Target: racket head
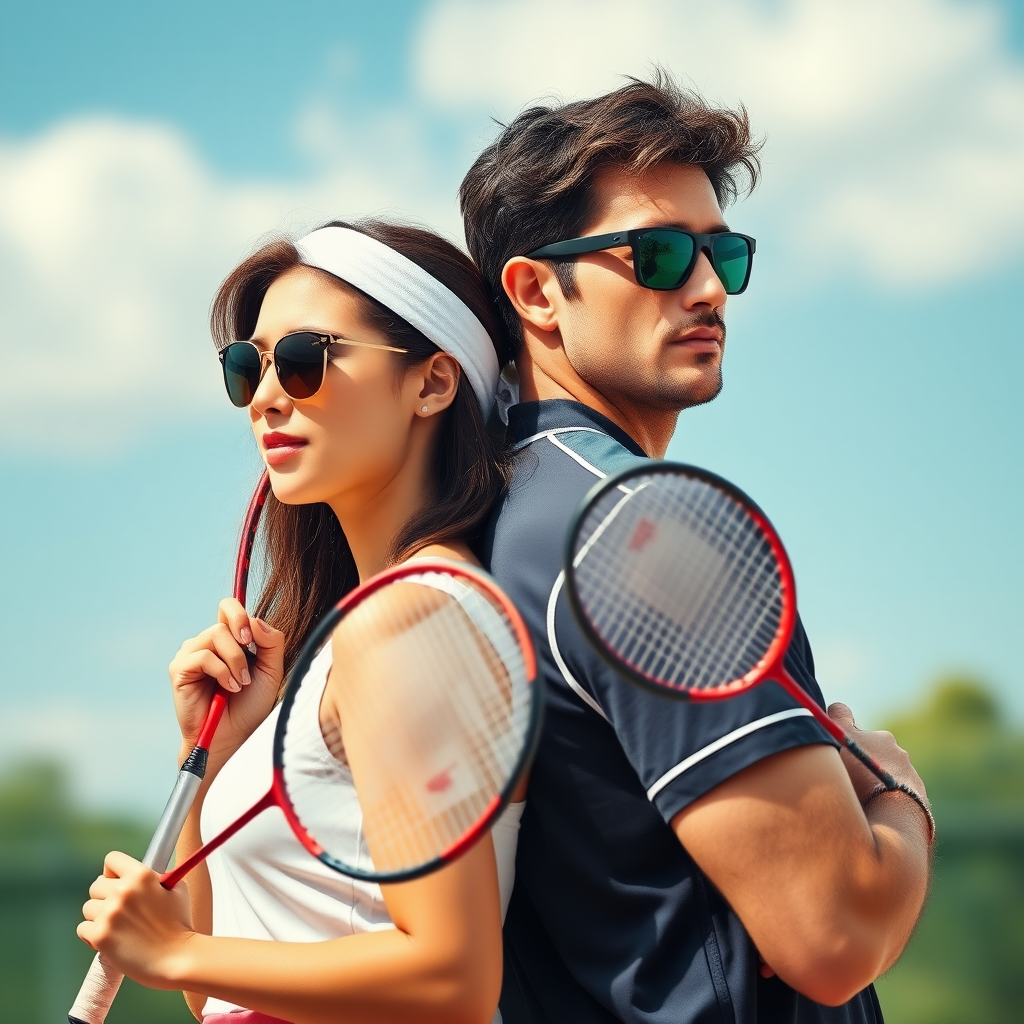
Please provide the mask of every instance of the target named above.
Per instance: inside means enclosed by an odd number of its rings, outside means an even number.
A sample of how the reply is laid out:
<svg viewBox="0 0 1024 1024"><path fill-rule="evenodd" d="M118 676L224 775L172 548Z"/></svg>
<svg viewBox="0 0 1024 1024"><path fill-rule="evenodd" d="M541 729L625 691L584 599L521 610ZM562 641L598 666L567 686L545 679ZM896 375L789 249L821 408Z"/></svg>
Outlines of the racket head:
<svg viewBox="0 0 1024 1024"><path fill-rule="evenodd" d="M590 643L612 667L640 686L682 699L709 700L725 698L744 691L768 678L782 662L796 622L796 592L791 563L776 530L756 503L734 484L707 470L683 463L653 460L628 467L599 481L586 495L571 520L564 549L565 590L573 614Z"/></svg>
<svg viewBox="0 0 1024 1024"><path fill-rule="evenodd" d="M302 649L283 699L273 743L273 795L301 844L327 866L352 878L384 884L420 878L455 860L485 834L505 808L536 751L543 711L543 692L528 631L514 606L486 573L462 563L425 557L383 572L343 599L318 625ZM327 643L347 653L344 665L332 664L330 686L343 707L324 690L317 704L327 763L323 781L311 774L302 746L309 733L311 689L304 695L304 685L324 687L309 670ZM372 864L353 847L341 851L331 818L351 808L352 786L337 786L337 775L346 770L354 788Z"/></svg>

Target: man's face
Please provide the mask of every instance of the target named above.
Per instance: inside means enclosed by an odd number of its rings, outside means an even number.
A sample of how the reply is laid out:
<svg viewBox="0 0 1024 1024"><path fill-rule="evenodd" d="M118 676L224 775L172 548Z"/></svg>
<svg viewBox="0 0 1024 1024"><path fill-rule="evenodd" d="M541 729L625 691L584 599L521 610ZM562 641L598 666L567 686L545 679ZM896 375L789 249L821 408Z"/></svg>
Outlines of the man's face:
<svg viewBox="0 0 1024 1024"><path fill-rule="evenodd" d="M635 279L630 249L626 247L576 257L576 296L559 305L558 323L566 356L578 375L616 405L619 398L633 404L663 411L674 411L711 401L722 387L721 366L725 342L724 308L727 296L705 253L700 254L691 275L677 291L657 291L641 287ZM604 169L596 178L595 201L596 215L580 235L592 235L655 226L674 226L705 234L726 230L710 180L698 166L665 163L638 179L617 168Z"/></svg>

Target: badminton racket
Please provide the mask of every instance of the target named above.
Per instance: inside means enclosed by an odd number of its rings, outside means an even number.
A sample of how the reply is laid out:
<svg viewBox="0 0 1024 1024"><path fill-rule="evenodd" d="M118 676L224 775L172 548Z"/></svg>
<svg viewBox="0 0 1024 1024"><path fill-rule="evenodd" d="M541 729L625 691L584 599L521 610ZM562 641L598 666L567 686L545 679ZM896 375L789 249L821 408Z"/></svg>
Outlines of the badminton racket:
<svg viewBox="0 0 1024 1024"><path fill-rule="evenodd" d="M206 771L209 748L226 706L228 696L219 686L213 696L195 745L181 767L174 785L143 859L145 864L160 872L165 872ZM69 1024L102 1024L121 984L124 976L97 953L68 1015ZM245 604L251 557L261 515L270 488L269 477L265 470L250 501L243 526L236 561L232 594L241 604ZM255 643L251 641L247 648L247 657L252 664L256 655Z"/></svg>
<svg viewBox="0 0 1024 1024"><path fill-rule="evenodd" d="M271 786L262 799L160 880L168 889L257 815L278 807L301 844L324 864L350 877L384 884L419 878L455 860L483 836L504 809L529 764L539 735L543 704L532 645L516 608L485 573L455 561L423 558L383 572L351 592L319 624L303 647L276 715ZM338 824L350 813L354 788L370 860L352 848L350 833ZM333 645L330 681L314 662L327 643ZM321 737L332 757L328 766L318 752Z"/></svg>
<svg viewBox="0 0 1024 1024"><path fill-rule="evenodd" d="M776 530L754 502L728 481L696 467L664 461L633 466L601 480L587 495L571 521L564 552L567 599L583 631L599 653L629 680L658 692L700 702L738 695L769 679L778 683L890 790L902 790L922 806L935 833L931 813L918 794L890 774L840 727L791 676L783 664L797 618L795 584L790 561Z"/></svg>

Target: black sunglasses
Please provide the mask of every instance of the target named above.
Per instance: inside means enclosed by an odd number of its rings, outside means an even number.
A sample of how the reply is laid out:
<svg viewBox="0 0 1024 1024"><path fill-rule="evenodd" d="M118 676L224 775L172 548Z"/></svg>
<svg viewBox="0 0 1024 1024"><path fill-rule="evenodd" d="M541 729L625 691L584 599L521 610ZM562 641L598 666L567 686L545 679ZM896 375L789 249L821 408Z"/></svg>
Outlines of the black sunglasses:
<svg viewBox="0 0 1024 1024"><path fill-rule="evenodd" d="M270 351L261 350L252 341L239 341L231 343L219 352L227 393L235 407L244 408L250 404L265 372L272 360L281 387L290 398L298 400L313 397L322 386L331 344L335 344L407 353L408 349L368 342L357 341L339 336L312 332L297 332L281 338Z"/></svg>
<svg viewBox="0 0 1024 1024"><path fill-rule="evenodd" d="M575 238L551 244L528 253L527 257L533 259L562 259L629 245L632 250L635 278L641 286L656 290L673 290L682 286L688 279L701 252L706 253L727 294L740 294L748 284L756 243L752 237L732 232L703 234L672 227L656 227Z"/></svg>

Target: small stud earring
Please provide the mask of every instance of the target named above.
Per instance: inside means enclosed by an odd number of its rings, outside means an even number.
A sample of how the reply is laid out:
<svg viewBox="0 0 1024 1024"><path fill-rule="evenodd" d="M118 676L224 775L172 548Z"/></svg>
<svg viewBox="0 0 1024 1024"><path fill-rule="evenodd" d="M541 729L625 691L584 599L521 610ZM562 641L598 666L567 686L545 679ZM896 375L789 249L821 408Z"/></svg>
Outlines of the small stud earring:
<svg viewBox="0 0 1024 1024"><path fill-rule="evenodd" d="M426 413L428 412L428 407L429 406L425 405L421 407L421 412Z"/></svg>

